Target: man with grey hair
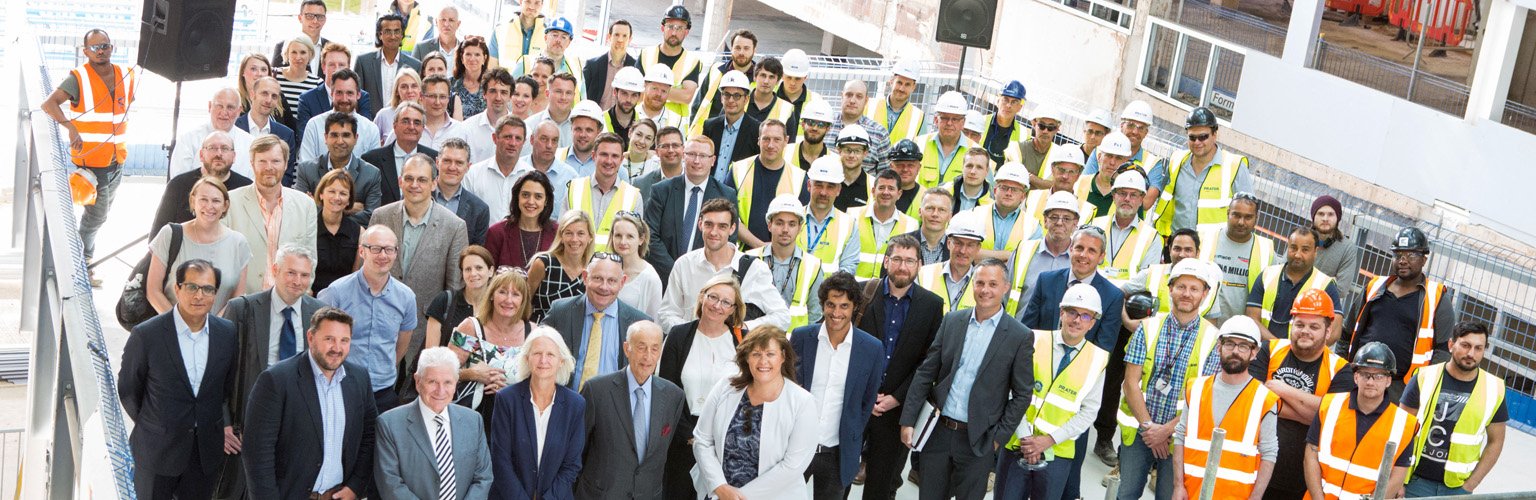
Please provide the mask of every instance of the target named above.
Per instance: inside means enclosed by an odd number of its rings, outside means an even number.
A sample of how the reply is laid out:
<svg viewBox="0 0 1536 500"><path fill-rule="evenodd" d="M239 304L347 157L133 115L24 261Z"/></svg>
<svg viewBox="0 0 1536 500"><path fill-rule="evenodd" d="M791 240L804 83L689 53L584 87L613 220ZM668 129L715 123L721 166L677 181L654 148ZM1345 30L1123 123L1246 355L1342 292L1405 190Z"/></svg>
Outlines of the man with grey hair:
<svg viewBox="0 0 1536 500"><path fill-rule="evenodd" d="M195 170L199 167L198 152L203 141L211 132L218 131L229 134L233 144L234 159L231 168L236 172L250 178L252 174L249 151L254 137L249 133L234 126L242 111L241 99L236 89L227 87L216 90L208 102L209 121L197 124L178 133L170 159L169 176L174 177L182 173Z"/></svg>
<svg viewBox="0 0 1536 500"><path fill-rule="evenodd" d="M663 345L662 328L648 319L631 323L622 346L628 363L627 369L591 378L582 388L581 395L588 404L585 416L586 444L582 470L576 485L576 498L604 498L603 492L625 492L636 499L663 499L662 479L669 447L674 436L673 429L684 411L684 393L678 386L655 375Z"/></svg>
<svg viewBox="0 0 1536 500"><path fill-rule="evenodd" d="M396 183L408 158L419 153L435 160L439 152L420 141L425 127L426 111L420 104L405 100L395 107L392 128L383 146L371 149L361 155L362 160L380 169L382 204L392 203L401 199L401 192Z"/></svg>
<svg viewBox="0 0 1536 500"><path fill-rule="evenodd" d="M576 371L570 386L579 389L596 376L617 371L626 366L621 338L636 322L653 320L643 312L619 300L618 294L627 280L620 259L616 254L598 253L590 260L582 274L582 282L586 284L586 292L580 295L559 300L553 303L543 323L560 332L576 360Z"/></svg>
<svg viewBox="0 0 1536 500"><path fill-rule="evenodd" d="M853 79L845 83L842 92L842 102L838 120L834 120L825 137L828 148L836 148L835 141L844 126L857 124L864 128L869 138L869 146L863 162L865 171L872 177L882 170L889 168L888 155L890 147L889 132L885 126L864 115L865 107L868 100L868 86L863 80Z"/></svg>
<svg viewBox="0 0 1536 500"><path fill-rule="evenodd" d="M1060 302L1072 285L1083 283L1093 286L1099 295L1103 311L1119 311L1122 306L1124 295L1112 282L1097 272L1107 241L1106 233L1096 226L1087 225L1080 227L1071 234L1068 253L1070 261L1068 268L1049 271L1041 274L1035 286L1030 289L1027 301L1019 314L1020 321L1032 329L1042 331L1053 331L1060 329ZM1106 351L1112 351L1119 339L1120 319L1114 314L1106 314L1086 336L1088 340Z"/></svg>
<svg viewBox="0 0 1536 500"><path fill-rule="evenodd" d="M493 473L483 420L474 410L453 403L460 364L456 355L447 347L440 346L423 350L414 373L414 385L419 396L414 404L404 405L379 415L375 438L376 445L374 475L380 495L384 498L485 498L490 494Z"/></svg>

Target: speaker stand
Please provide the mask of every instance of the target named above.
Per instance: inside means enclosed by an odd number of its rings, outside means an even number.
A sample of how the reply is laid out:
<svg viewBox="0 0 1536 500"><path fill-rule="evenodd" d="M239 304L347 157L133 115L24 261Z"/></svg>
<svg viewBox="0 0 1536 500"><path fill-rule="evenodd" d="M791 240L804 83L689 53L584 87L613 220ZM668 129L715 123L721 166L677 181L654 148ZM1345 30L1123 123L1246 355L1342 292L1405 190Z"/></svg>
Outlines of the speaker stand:
<svg viewBox="0 0 1536 500"><path fill-rule="evenodd" d="M168 182L172 176L169 168L171 160L171 155L174 153L178 136L178 127L182 89L182 82L178 81L175 85L175 91L172 115L172 139L166 149L167 169L166 178Z"/></svg>
<svg viewBox="0 0 1536 500"><path fill-rule="evenodd" d="M961 45L961 50L959 67L957 71L957 78L955 88L956 92L963 92L962 87L963 77L967 56L968 46Z"/></svg>

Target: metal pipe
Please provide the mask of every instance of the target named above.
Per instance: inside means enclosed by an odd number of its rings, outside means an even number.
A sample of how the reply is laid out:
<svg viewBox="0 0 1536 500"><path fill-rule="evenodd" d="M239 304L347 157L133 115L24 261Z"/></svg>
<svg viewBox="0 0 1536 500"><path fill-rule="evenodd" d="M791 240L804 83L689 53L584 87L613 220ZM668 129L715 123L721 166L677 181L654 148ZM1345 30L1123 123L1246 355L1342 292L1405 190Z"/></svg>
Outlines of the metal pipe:
<svg viewBox="0 0 1536 500"><path fill-rule="evenodd" d="M1392 441L1388 441L1385 448L1385 452L1378 467L1378 473L1374 491L1368 498L1375 500L1380 500L1385 499L1390 481L1391 473L1400 443Z"/></svg>
<svg viewBox="0 0 1536 500"><path fill-rule="evenodd" d="M1205 465L1204 473L1198 499L1203 500L1212 500L1214 494L1226 430L1221 428L1216 428L1211 439L1211 444ZM1177 475L1182 475L1183 471L1173 471Z"/></svg>
<svg viewBox="0 0 1536 500"><path fill-rule="evenodd" d="M1419 18L1420 24L1420 28L1414 54L1414 60L1409 80L1407 92L1405 98L1407 100L1412 101L1421 62L1421 55L1428 22L1429 13L1434 5L1434 0L1417 0L1420 2L1421 10ZM1423 8L1426 1L1429 8Z"/></svg>

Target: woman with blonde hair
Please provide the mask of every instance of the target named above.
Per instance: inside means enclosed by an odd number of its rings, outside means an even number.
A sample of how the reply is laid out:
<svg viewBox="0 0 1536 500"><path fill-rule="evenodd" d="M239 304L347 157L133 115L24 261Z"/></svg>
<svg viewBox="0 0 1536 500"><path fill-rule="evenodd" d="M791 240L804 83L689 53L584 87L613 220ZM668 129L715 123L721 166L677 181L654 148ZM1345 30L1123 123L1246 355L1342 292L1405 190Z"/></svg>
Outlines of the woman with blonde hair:
<svg viewBox="0 0 1536 500"><path fill-rule="evenodd" d="M689 443L709 393L716 383L737 374L739 370L734 361L737 344L741 340L746 311L745 303L741 300L740 285L731 274L721 274L709 279L699 291L694 320L671 328L666 338L657 374L683 389L687 408L677 426L677 433L669 450L663 481L666 498L697 498L690 472L695 462L692 448Z"/></svg>
<svg viewBox="0 0 1536 500"><path fill-rule="evenodd" d="M212 177L203 177L194 184L188 193L189 205L194 215L192 220L179 225L167 224L151 240L151 262L146 278L145 290L149 302L157 313L169 312L176 304L174 289L177 284L175 279L167 279L168 273L183 262L195 259L202 259L212 262L220 277L212 312L218 314L236 291L245 289L245 269L253 255L244 234L230 229L221 222L229 209L229 194L222 182ZM177 254L171 255L171 241L176 230L183 232Z"/></svg>
<svg viewBox="0 0 1536 500"><path fill-rule="evenodd" d="M273 75L279 81L285 108L285 112L280 115L285 126L297 131L295 120L301 94L319 86L323 83L322 76L309 71L311 61L319 55L317 47L307 36L298 36L285 43L283 57L289 66L273 69Z"/></svg>
<svg viewBox="0 0 1536 500"><path fill-rule="evenodd" d="M251 111L251 96L255 94L254 87L255 83L262 78L273 75L270 61L266 55L251 53L242 57L239 63L237 92L239 96L242 108L242 113Z"/></svg>
<svg viewBox="0 0 1536 500"><path fill-rule="evenodd" d="M519 377L515 361L525 345L525 338L536 326L528 320L529 287L525 276L517 270L510 270L496 275L476 302L473 315L466 318L455 327L448 345L461 361L460 384L455 397L457 403L480 412L488 426L491 421L495 394L507 386L509 380Z"/></svg>
<svg viewBox="0 0 1536 500"><path fill-rule="evenodd" d="M610 230L609 244L611 251L622 258L622 267L627 279L618 296L621 301L638 308L654 319L659 313L663 288L659 275L651 264L644 259L649 250L650 240L649 228L635 212L622 211L617 214Z"/></svg>
<svg viewBox="0 0 1536 500"><path fill-rule="evenodd" d="M492 423L488 429L494 474L491 498L571 498L581 465L586 433L584 418L586 402L576 391L566 387L574 370L575 361L561 334L550 327L540 325L527 336L523 349L515 358L513 384L497 393Z"/></svg>
<svg viewBox="0 0 1536 500"><path fill-rule="evenodd" d="M560 299L582 295L586 290L580 276L594 253L593 236L593 223L591 217L582 210L569 210L560 215L555 240L548 250L535 255L528 268L528 282L535 284L531 320L540 323L553 303Z"/></svg>
<svg viewBox="0 0 1536 500"><path fill-rule="evenodd" d="M396 111L396 107L403 102L413 102L421 105L422 77L412 68L401 68L397 73L391 93L388 107L379 109L374 118L374 123L386 137L383 143L387 144L393 140L393 121Z"/></svg>

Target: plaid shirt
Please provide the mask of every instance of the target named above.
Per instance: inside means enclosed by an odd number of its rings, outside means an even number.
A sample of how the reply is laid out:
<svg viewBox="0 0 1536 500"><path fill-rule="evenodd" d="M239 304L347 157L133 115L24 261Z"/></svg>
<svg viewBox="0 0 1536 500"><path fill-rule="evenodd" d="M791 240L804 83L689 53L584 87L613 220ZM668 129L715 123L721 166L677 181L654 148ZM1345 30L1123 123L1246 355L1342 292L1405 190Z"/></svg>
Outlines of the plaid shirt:
<svg viewBox="0 0 1536 500"><path fill-rule="evenodd" d="M1167 423L1178 416L1178 403L1182 396L1189 357L1194 350L1200 322L1198 318L1187 325L1181 325L1170 315L1163 325L1155 347L1155 362L1150 366L1146 365L1147 354L1144 324L1137 330L1127 345L1126 363L1143 365L1143 376L1152 378L1144 393L1146 408L1154 423ZM1213 348L1199 372L1202 376L1214 373L1219 367L1219 351ZM1157 390L1159 377L1163 379L1170 390L1164 392Z"/></svg>
<svg viewBox="0 0 1536 500"><path fill-rule="evenodd" d="M886 127L866 116L860 116L857 123L865 129L870 139L870 147L864 161L864 170L868 173L872 180L879 172L889 168L888 155L891 146L888 131ZM844 126L840 119L833 122L824 140L826 147L832 151L836 151L836 138Z"/></svg>

